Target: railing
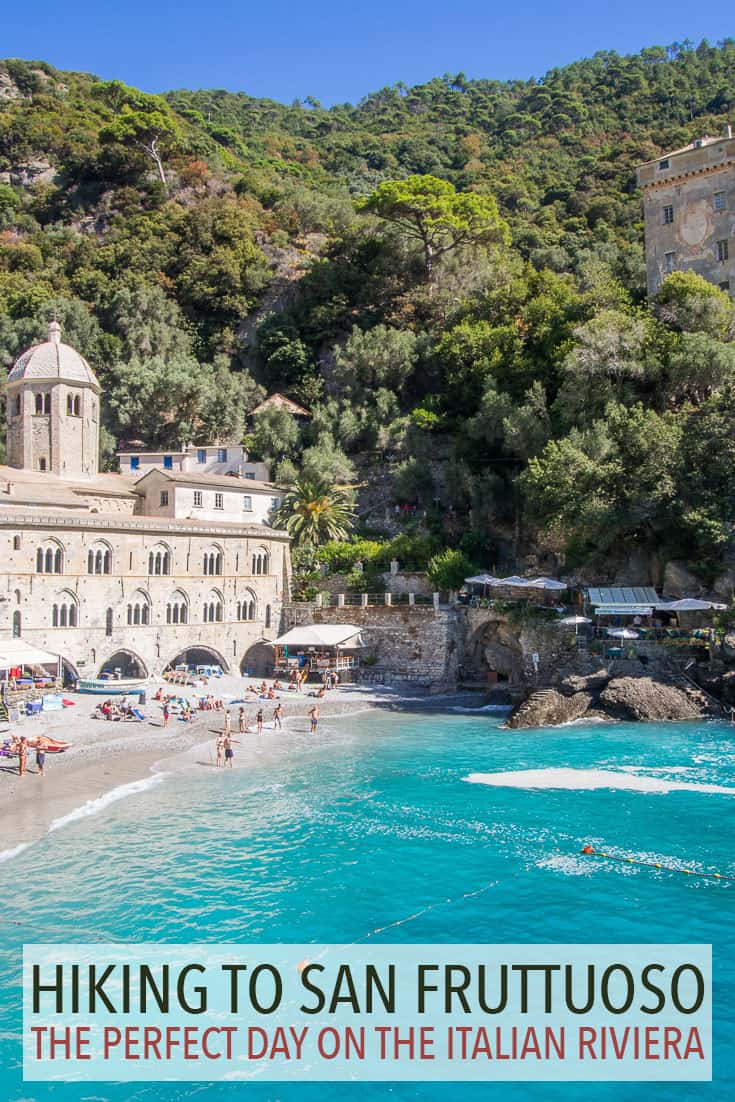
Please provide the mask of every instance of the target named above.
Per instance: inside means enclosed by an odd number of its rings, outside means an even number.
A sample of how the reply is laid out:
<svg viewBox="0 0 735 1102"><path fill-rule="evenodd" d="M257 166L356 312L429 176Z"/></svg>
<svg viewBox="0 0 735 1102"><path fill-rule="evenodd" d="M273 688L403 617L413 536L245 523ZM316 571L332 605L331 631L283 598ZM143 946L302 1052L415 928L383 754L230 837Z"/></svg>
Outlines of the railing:
<svg viewBox="0 0 735 1102"><path fill-rule="evenodd" d="M408 607L413 606L434 606L436 602L433 596L409 593L403 594L395 594L387 592L379 593L353 593L331 594L323 593L317 596L316 607L351 607L400 606Z"/></svg>
<svg viewBox="0 0 735 1102"><path fill-rule="evenodd" d="M356 673L356 680L366 683L373 683L384 684L398 681L405 682L417 682L430 684L442 679L445 671L434 667L425 666L415 667L402 667L394 666L390 667L362 665Z"/></svg>

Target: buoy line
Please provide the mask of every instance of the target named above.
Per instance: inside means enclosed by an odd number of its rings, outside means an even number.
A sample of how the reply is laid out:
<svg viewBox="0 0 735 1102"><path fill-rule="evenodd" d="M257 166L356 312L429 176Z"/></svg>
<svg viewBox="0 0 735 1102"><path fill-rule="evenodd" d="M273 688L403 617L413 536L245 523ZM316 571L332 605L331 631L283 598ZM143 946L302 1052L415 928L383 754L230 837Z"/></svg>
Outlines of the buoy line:
<svg viewBox="0 0 735 1102"><path fill-rule="evenodd" d="M677 873L684 875L730 881L735 881L735 877L717 872L709 872L693 869L679 868L658 862L650 862L630 857L616 855L600 850L595 850L589 842L580 851L581 855L597 857L624 864L629 864L661 871Z"/></svg>

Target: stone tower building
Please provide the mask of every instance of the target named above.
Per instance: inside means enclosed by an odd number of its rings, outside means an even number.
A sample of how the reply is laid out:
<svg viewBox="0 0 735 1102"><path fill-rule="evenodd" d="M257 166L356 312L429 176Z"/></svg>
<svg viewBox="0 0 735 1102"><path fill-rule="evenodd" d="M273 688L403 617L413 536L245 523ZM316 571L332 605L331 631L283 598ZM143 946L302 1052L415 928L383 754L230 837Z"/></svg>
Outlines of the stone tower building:
<svg viewBox="0 0 735 1102"><path fill-rule="evenodd" d="M721 137L703 137L682 148L638 167L638 182L643 191L648 294L654 294L667 274L674 271L691 270L735 296L735 140L732 135L732 127L728 126Z"/></svg>
<svg viewBox="0 0 735 1102"><path fill-rule="evenodd" d="M10 467L51 473L62 479L74 480L92 478L98 475L100 386L94 373L85 359L75 349L61 342L61 327L55 320L49 323L47 341L32 346L15 363L7 379L7 433L8 463Z"/></svg>

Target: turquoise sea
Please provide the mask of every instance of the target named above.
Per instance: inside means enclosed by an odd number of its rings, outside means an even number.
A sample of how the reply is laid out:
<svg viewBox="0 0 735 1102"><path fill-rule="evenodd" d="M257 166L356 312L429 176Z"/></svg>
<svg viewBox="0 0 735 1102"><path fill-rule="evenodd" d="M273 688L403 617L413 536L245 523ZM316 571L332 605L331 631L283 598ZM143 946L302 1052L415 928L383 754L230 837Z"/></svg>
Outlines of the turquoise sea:
<svg viewBox="0 0 735 1102"><path fill-rule="evenodd" d="M3 936L0 954L0 1098L20 1102L151 1102L175 1100L281 1102L424 1100L566 1102L674 1102L730 1100L735 1067L735 885L580 857L583 842L652 861L735 875L735 799L719 787L735 787L735 728L715 723L571 727L537 732L502 731L492 713L451 710L414 713L376 712L325 722L315 740L299 728L238 751L238 770L215 772L204 749L190 767L67 825L0 866ZM385 926L373 939L385 942L712 942L715 973L715 1081L711 1084L356 1084L229 1084L55 1085L23 1084L20 1063L20 946L24 941L354 942ZM534 769L533 778L510 777L513 787L466 783L472 772L512 773Z"/></svg>

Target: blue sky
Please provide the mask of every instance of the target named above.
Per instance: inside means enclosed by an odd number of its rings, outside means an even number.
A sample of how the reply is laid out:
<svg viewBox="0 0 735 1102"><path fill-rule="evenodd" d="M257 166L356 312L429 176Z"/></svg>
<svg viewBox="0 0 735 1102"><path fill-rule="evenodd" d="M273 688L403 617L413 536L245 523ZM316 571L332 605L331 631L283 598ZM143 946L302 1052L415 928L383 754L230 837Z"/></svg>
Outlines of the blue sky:
<svg viewBox="0 0 735 1102"><path fill-rule="evenodd" d="M685 3L681 0L586 0L317 0L295 4L292 0L177 0L6 0L0 20L0 56L42 58L61 68L91 71L107 79L118 78L151 92L181 87L238 90L287 102L310 95L326 104L357 100L366 93L399 80L411 85L448 72L500 79L538 77L548 69L607 48L632 53L645 46L708 38L712 43L735 33L735 19L726 15L729 5Z"/></svg>

